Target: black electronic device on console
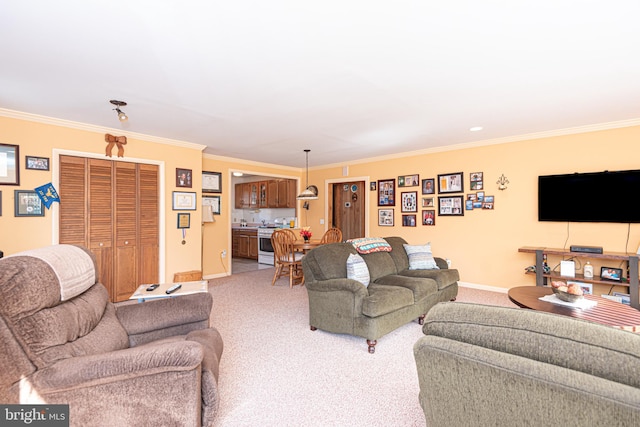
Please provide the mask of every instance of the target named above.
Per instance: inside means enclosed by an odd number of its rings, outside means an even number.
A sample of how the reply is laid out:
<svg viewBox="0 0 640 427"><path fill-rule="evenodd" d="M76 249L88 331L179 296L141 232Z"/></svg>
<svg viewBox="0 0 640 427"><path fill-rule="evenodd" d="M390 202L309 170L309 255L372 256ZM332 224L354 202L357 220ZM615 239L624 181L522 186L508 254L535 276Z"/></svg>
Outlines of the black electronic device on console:
<svg viewBox="0 0 640 427"><path fill-rule="evenodd" d="M180 284L176 284L165 291L166 294L170 294L176 291L181 288L182 285Z"/></svg>
<svg viewBox="0 0 640 427"><path fill-rule="evenodd" d="M571 245L570 247L570 251L572 252L587 253L598 254L602 254L603 252L603 247L587 246Z"/></svg>

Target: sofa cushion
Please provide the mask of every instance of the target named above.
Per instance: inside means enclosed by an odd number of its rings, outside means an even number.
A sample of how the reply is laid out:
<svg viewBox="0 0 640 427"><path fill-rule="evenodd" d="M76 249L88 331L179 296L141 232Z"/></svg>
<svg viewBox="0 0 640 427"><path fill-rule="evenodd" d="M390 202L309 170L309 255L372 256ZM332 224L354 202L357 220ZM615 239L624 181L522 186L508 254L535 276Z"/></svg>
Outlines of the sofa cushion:
<svg viewBox="0 0 640 427"><path fill-rule="evenodd" d="M393 260L390 256L390 252L377 252L363 255L362 256L368 267L371 281L374 281L381 277L392 274L397 274L396 266Z"/></svg>
<svg viewBox="0 0 640 427"><path fill-rule="evenodd" d="M458 269L453 269L441 268L443 269L431 270L405 270L398 273L400 275L408 277L425 278L433 279L437 284L438 289L440 290L452 285L461 279L460 278Z"/></svg>
<svg viewBox="0 0 640 427"><path fill-rule="evenodd" d="M367 238L349 239L346 243L351 243L359 254L367 254L377 252L388 252L392 251L392 248L384 238L369 237Z"/></svg>
<svg viewBox="0 0 640 427"><path fill-rule="evenodd" d="M346 262L350 254L355 254L356 252L353 246L348 243L332 243L319 246L311 250L304 256L302 260L305 271L305 281L308 281L310 277L317 281L321 281L333 279L346 278Z"/></svg>
<svg viewBox="0 0 640 427"><path fill-rule="evenodd" d="M368 288L369 296L363 300L362 311L364 315L372 318L384 315L398 310L404 307L413 305L414 301L413 292L409 289L401 287L380 285L376 283L370 283Z"/></svg>
<svg viewBox="0 0 640 427"><path fill-rule="evenodd" d="M414 302L417 302L437 292L438 288L435 280L428 278L411 277L398 275L388 275L377 279L375 283L381 285L401 287L411 290L413 294Z"/></svg>
<svg viewBox="0 0 640 427"><path fill-rule="evenodd" d="M365 287L369 285L370 281L370 277L369 272L367 265L364 260L360 255L356 254L350 254L347 260L347 278L355 280L363 284Z"/></svg>
<svg viewBox="0 0 640 427"><path fill-rule="evenodd" d="M409 262L409 270L439 269L436 263L433 256L430 243L423 245L414 245L404 244L403 246L408 256Z"/></svg>

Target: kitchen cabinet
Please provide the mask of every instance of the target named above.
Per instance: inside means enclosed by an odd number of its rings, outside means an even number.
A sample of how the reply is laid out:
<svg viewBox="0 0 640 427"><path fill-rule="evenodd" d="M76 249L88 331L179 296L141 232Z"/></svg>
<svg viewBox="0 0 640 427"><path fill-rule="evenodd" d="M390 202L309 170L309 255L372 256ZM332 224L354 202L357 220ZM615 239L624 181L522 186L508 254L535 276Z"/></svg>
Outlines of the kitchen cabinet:
<svg viewBox="0 0 640 427"><path fill-rule="evenodd" d="M232 257L237 257L258 260L258 244L257 229L232 229Z"/></svg>
<svg viewBox="0 0 640 427"><path fill-rule="evenodd" d="M276 179L268 182L268 208L294 208L296 203L295 185L296 181L291 179Z"/></svg>
<svg viewBox="0 0 640 427"><path fill-rule="evenodd" d="M274 180L257 181L253 182L236 184L234 202L236 209L251 209L274 208L295 208L296 204L296 181L291 179L272 179Z"/></svg>
<svg viewBox="0 0 640 427"><path fill-rule="evenodd" d="M268 181L260 181L258 184L258 208L268 208L268 196L267 198L268 190Z"/></svg>
<svg viewBox="0 0 640 427"><path fill-rule="evenodd" d="M235 205L236 209L242 209L251 207L251 183L241 183L235 185Z"/></svg>

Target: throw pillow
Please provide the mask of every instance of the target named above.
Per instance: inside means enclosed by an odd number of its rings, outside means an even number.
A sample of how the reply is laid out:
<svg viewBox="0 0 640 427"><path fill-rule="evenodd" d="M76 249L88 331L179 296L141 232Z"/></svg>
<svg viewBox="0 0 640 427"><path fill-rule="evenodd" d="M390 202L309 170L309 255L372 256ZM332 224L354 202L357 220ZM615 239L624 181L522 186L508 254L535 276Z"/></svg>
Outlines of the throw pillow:
<svg viewBox="0 0 640 427"><path fill-rule="evenodd" d="M439 269L433 257L430 242L425 245L413 245L403 244L404 247L409 259L409 270L434 269Z"/></svg>
<svg viewBox="0 0 640 427"><path fill-rule="evenodd" d="M370 282L370 277L368 268L365 261L360 255L356 254L350 254L347 260L347 278L359 281L361 283L367 288Z"/></svg>
<svg viewBox="0 0 640 427"><path fill-rule="evenodd" d="M390 252L393 248L382 238L367 237L369 238L348 239L347 242L352 244L357 251L361 254L366 254L376 252Z"/></svg>

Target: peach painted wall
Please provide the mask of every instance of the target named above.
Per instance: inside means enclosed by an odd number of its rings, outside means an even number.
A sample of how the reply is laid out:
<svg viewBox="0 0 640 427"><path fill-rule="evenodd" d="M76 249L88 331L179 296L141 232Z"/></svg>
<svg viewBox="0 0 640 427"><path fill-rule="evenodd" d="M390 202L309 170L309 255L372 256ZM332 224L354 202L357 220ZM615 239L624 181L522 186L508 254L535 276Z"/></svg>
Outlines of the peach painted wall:
<svg viewBox="0 0 640 427"><path fill-rule="evenodd" d="M630 127L521 141L496 145L490 145L349 164L348 176L343 177L343 165L324 168L315 168L310 171L310 182L320 188L320 199L311 203L307 221L314 230L324 230L325 226L319 222L326 217L326 182L361 177L371 180L397 178L401 175L419 174L421 178L437 178L438 174L464 172L464 196L470 193L470 172L484 172L485 195L495 195L495 210L464 211L464 216L449 217L437 216L435 226L402 227L401 222L401 210L399 200L394 209L395 227L378 227L377 222L378 210L376 192L369 191L369 236L401 236L413 244L431 242L435 255L451 259L453 267L458 268L463 282L503 288L535 284L533 277L524 275L524 268L534 263L533 255L518 253L518 248L524 246L568 247L573 244L604 246L604 251L629 252L635 253L640 242L640 224L553 223L537 221L537 176L546 174L633 169L640 169L640 127ZM629 200L616 201L622 209L635 209L633 199L639 189L629 189ZM496 182L502 173L511 181L505 191L499 191ZM611 203L604 194L593 194L593 203ZM418 190L420 199L420 187L396 189L398 200L402 191Z"/></svg>
<svg viewBox="0 0 640 427"><path fill-rule="evenodd" d="M0 143L19 145L20 186L0 186L2 194L2 215L0 219L0 248L7 255L32 248L49 245L57 241L57 226L54 220L58 204L54 203L51 210L46 210L44 217L14 217L14 189L31 190L40 185L56 181L57 170L54 150L90 156L95 155L106 160L104 134L123 135L116 129L99 129L74 123L72 128L48 123L44 118L37 118L33 121L4 117L0 117ZM151 161L159 164L164 173L163 179L164 225L161 231L165 235L164 266L164 280L171 282L174 272L200 269L200 254L201 230L199 226L201 215L198 195L198 210L191 212L191 229L187 232L186 245L181 244L182 236L176 226L177 218L176 211L172 211L172 192L176 190L175 168L193 169L193 189L179 189L183 191L196 191L199 196L201 186L202 146L185 143L179 146L160 143L155 143L129 137L123 160L136 161ZM49 157L51 166L50 171L25 170L25 155ZM111 159L116 160L116 148Z"/></svg>

